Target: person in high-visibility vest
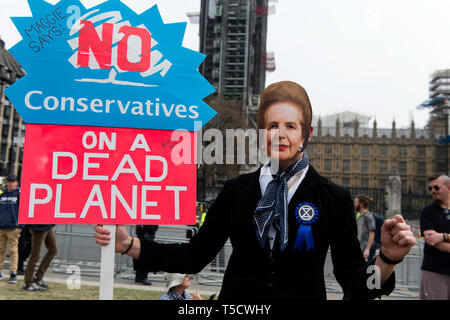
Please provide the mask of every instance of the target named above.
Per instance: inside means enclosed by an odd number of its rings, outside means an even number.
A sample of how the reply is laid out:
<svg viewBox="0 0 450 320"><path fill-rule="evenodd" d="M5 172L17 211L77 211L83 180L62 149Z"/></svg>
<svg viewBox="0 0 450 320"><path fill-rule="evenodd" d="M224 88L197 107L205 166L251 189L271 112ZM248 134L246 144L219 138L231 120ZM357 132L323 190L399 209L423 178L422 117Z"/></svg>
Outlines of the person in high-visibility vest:
<svg viewBox="0 0 450 320"><path fill-rule="evenodd" d="M200 223L200 227L202 226L205 220L207 212L203 212L201 216Z"/></svg>

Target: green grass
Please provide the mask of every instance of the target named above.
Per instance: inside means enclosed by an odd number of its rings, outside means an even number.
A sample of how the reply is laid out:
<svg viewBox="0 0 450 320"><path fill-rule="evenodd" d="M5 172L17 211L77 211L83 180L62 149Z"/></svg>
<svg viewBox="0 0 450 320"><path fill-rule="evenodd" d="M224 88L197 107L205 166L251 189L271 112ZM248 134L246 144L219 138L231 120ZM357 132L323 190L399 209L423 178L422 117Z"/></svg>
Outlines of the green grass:
<svg viewBox="0 0 450 320"><path fill-rule="evenodd" d="M95 286L82 285L80 289L75 289L71 290L67 288L66 284L52 282L48 282L50 288L41 292L28 292L23 290L22 287L24 283L23 280L18 280L16 284L9 284L7 278L6 278L0 282L0 300L98 300L99 294L99 287ZM121 288L114 288L114 300L159 300L163 292L147 290L137 290Z"/></svg>

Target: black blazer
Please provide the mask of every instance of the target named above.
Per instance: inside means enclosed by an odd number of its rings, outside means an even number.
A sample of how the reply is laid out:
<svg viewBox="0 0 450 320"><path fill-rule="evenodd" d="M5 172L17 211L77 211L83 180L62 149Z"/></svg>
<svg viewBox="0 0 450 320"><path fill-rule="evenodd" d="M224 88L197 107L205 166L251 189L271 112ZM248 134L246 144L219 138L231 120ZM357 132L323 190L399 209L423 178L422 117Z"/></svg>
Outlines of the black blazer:
<svg viewBox="0 0 450 320"><path fill-rule="evenodd" d="M244 300L311 299L326 300L326 289L324 279L324 266L327 253L330 246L335 277L343 289L345 299L370 299L391 293L395 286L395 275L393 274L380 290L367 288L367 280L373 273L367 273L367 267L360 249L352 199L348 190L319 175L314 168L310 165L306 175L289 203L288 215L289 229L289 245L282 253L276 245L272 254L267 241L265 248L261 248L257 240L255 228L252 220L257 203L261 197L259 180L260 170L228 181L208 212L204 223L197 234L186 244L164 244L142 241L140 258L134 261L134 270L159 271L194 274L201 271L217 254L229 237L233 250L224 277L219 300ZM299 225L295 217L295 207L302 202L312 202L319 209L319 219L312 226L315 247L315 251L293 249Z"/></svg>

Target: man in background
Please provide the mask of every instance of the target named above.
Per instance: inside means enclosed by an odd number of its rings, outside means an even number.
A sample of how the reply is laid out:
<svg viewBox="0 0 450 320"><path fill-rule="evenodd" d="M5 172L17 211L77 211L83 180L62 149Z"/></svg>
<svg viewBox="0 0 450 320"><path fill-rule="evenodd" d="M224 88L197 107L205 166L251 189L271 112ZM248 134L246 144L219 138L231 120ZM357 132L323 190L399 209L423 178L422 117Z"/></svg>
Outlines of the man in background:
<svg viewBox="0 0 450 320"><path fill-rule="evenodd" d="M46 272L53 259L57 253L57 243L53 225L33 224L35 225L30 225L30 229L32 237L31 253L25 272L23 290L33 292L41 291L50 288L43 279ZM37 271L35 273L35 268L40 258L42 248L44 244L48 252L44 255Z"/></svg>
<svg viewBox="0 0 450 320"><path fill-rule="evenodd" d="M354 200L355 211L359 213L359 217L357 219L358 233L358 237L363 255L365 260L370 262L373 258L373 254L371 257L371 249L374 242L376 228L376 224L375 219L372 213L368 210L373 200L369 197L365 195L357 195Z"/></svg>
<svg viewBox="0 0 450 320"><path fill-rule="evenodd" d="M0 195L0 280L4 278L1 272L3 268L3 265L6 254L6 246L8 246L10 257L10 277L8 282L12 284L16 283L18 264L18 246L21 230L24 227L18 224L18 219L20 195L20 190L18 187L18 178L14 175L8 175L6 181L6 189Z"/></svg>
<svg viewBox="0 0 450 320"><path fill-rule="evenodd" d="M421 232L425 240L421 279L420 300L450 300L450 242L449 238L450 228L450 178L444 174L439 174L428 178L428 189L431 193L433 198L433 203L422 210L420 217L420 222Z"/></svg>

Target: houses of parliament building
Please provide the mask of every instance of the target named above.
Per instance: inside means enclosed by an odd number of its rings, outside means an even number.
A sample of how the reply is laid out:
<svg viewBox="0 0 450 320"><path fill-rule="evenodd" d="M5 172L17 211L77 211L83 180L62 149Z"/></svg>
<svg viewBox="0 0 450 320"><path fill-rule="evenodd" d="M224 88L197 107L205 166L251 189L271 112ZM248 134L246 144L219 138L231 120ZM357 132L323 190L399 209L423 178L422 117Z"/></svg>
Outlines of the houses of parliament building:
<svg viewBox="0 0 450 320"><path fill-rule="evenodd" d="M414 193L426 193L427 177L437 172L448 172L448 151L447 144L442 142L445 135L445 119L438 119L430 120L427 127L423 129L416 129L413 120L408 129L397 129L394 121L391 128L377 128L377 122L373 120L373 126L368 126L369 117L351 112L345 112L320 118L313 124L315 128L313 136L308 145L307 152L311 162L322 175L343 186L357 188L384 188L390 175L398 175L401 179L403 191L410 191Z"/></svg>

